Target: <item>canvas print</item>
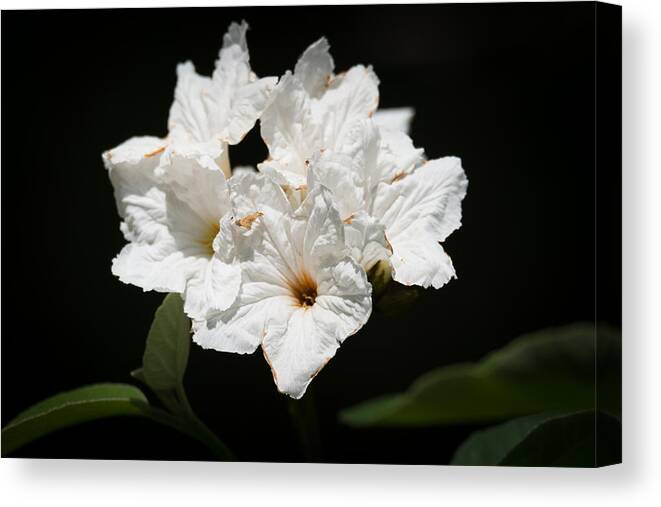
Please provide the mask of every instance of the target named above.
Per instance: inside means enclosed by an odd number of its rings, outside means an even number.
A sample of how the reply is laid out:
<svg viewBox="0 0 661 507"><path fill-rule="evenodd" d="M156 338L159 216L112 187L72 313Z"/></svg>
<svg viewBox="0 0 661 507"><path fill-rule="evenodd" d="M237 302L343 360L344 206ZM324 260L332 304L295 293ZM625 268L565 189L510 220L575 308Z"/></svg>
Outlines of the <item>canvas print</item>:
<svg viewBox="0 0 661 507"><path fill-rule="evenodd" d="M621 462L621 403L620 8L605 3L575 3L197 8L73 11L6 11L2 13L2 238L2 457L592 467Z"/></svg>

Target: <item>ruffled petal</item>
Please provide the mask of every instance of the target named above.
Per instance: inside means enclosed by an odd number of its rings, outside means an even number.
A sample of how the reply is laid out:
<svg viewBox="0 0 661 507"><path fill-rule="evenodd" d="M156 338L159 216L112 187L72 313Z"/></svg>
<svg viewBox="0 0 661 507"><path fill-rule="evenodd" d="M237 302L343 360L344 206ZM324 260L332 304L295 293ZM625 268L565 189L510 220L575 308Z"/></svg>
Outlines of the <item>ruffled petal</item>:
<svg viewBox="0 0 661 507"><path fill-rule="evenodd" d="M243 20L241 24L232 23L223 38L223 42L212 78L213 87L212 96L220 115L221 120L215 131L223 141L233 145L241 141L248 131L251 130L269 102L269 97L277 82L277 78L269 77L258 79L251 70L246 35L249 25Z"/></svg>
<svg viewBox="0 0 661 507"><path fill-rule="evenodd" d="M323 37L309 46L296 63L294 75L301 83L303 87L310 97L315 98L320 98L326 90L333 76L334 62L332 57L329 52L330 47L327 40Z"/></svg>
<svg viewBox="0 0 661 507"><path fill-rule="evenodd" d="M166 148L166 141L155 137L133 137L132 138L113 149L104 152L102 157L113 186L115 199L118 211L122 218L126 217L129 209L134 208L136 212L157 219L164 215L164 195L157 187L154 171L159 163L159 156ZM127 226L123 226L122 230L129 241L135 236L136 232ZM145 196L145 198L137 202L135 196Z"/></svg>
<svg viewBox="0 0 661 507"><path fill-rule="evenodd" d="M377 164L379 177L378 181L390 183L401 178L410 172L424 161L424 150L419 148L415 148L411 139L404 132L386 129L380 129L379 133L380 139L380 149Z"/></svg>
<svg viewBox="0 0 661 507"><path fill-rule="evenodd" d="M196 316L205 313L204 307L225 308L234 300L240 278L233 257L232 241L213 242L222 236L219 232L219 219L231 210L229 193L224 177L211 159L208 167L200 166L195 154L174 152L161 140L154 138L134 138L103 155L114 187L119 211L124 220L122 230L129 243L113 261L112 272L122 280L148 290L184 293L186 309ZM209 296L209 286L218 291Z"/></svg>
<svg viewBox="0 0 661 507"><path fill-rule="evenodd" d="M353 157L340 153L326 151L320 156L315 158L311 164L308 174L307 183L308 188L313 188L319 185L323 185L331 191L337 205L342 221L347 219L365 206L365 199L364 176L362 170Z"/></svg>
<svg viewBox="0 0 661 507"><path fill-rule="evenodd" d="M220 99L219 105L223 105L223 110L228 112L231 98L240 87L253 80L249 60L249 55L246 36L249 25L243 20L240 25L235 22L231 23L223 37L223 42L212 77L214 85Z"/></svg>
<svg viewBox="0 0 661 507"><path fill-rule="evenodd" d="M268 285L264 286L257 283L249 283L244 280L236 301L227 311L213 314L206 320L193 321L193 341L205 349L212 349L218 351L245 354L254 352L266 336L282 333L286 330L288 317L294 309L288 295L278 294L276 286Z"/></svg>
<svg viewBox="0 0 661 507"><path fill-rule="evenodd" d="M174 192L178 198L188 204L197 214L205 224L216 224L231 208L228 185L222 172L214 160L202 150L196 149L201 146L188 145L166 150L156 172L168 190Z"/></svg>
<svg viewBox="0 0 661 507"><path fill-rule="evenodd" d="M241 271L240 264L236 255L232 222L234 218L229 212L220 220L219 231L213 242L214 254L202 269L187 283L184 296L186 314L195 319L203 319L212 312L226 310L235 300L241 284Z"/></svg>
<svg viewBox="0 0 661 507"><path fill-rule="evenodd" d="M337 151L350 139L348 135L355 121L370 118L378 107L379 96L378 87L379 80L371 68L358 65L353 67L346 72L337 76L332 80L328 89L321 99L313 102L313 116L316 121L323 126L323 144L322 148Z"/></svg>
<svg viewBox="0 0 661 507"><path fill-rule="evenodd" d="M285 175L290 173L305 178L307 167L313 154L320 146L320 141L318 135L318 127L312 120L310 109L310 101L300 82L288 71L281 79L271 97L271 101L261 118L261 134L269 150L270 158L263 164L277 163L277 167ZM258 168L262 170L262 163Z"/></svg>
<svg viewBox="0 0 661 507"><path fill-rule="evenodd" d="M270 94L278 80L273 77L258 79L251 70L246 39L247 23L240 24L232 23L225 35L212 78L198 75L192 63L187 62L177 67L177 85L175 91L175 99L170 111L169 124L171 135L179 144L212 142L237 144L254 125L268 103Z"/></svg>
<svg viewBox="0 0 661 507"><path fill-rule="evenodd" d="M371 287L362 268L352 259L345 255L344 229L330 192L323 187L319 186L312 190L297 212L291 237L301 257L298 261L300 269L304 269L315 290L314 303L309 306L298 306L290 315L285 332L265 336L263 343L264 353L271 366L279 390L295 398L301 398L311 380L334 355L338 347L346 338L359 330L367 321L371 312Z"/></svg>
<svg viewBox="0 0 661 507"><path fill-rule="evenodd" d="M274 77L266 77L247 84L239 88L234 95L230 112L227 126L221 133L221 137L230 144L237 144L243 139L247 132L251 130L260 116L268 104L270 95L275 87L278 79Z"/></svg>
<svg viewBox="0 0 661 507"><path fill-rule="evenodd" d="M136 285L146 290L181 292L185 285L186 275L195 267L178 252L176 243L168 228L167 194L158 184L154 171L159 162L159 157L165 148L165 141L154 137L135 137L117 147L104 153L103 158L113 186L118 211L123 220L120 227L126 240L130 242L113 261L112 272L125 283Z"/></svg>
<svg viewBox="0 0 661 507"><path fill-rule="evenodd" d="M331 269L333 277L333 294L322 294L317 296L315 304L309 308L298 308L290 314L286 328L265 338L263 344L264 354L271 367L273 375L279 390L296 399L301 399L310 383L319 372L334 356L341 343L349 336L356 333L366 322L371 312L371 297L368 284L363 270L348 258L341 261Z"/></svg>
<svg viewBox="0 0 661 507"><path fill-rule="evenodd" d="M388 243L385 233L385 227L374 218L363 211L355 213L345 220L345 233L346 243L350 250L351 257L368 272L379 260L387 260L392 252L391 247Z"/></svg>
<svg viewBox="0 0 661 507"><path fill-rule="evenodd" d="M387 238L393 249L391 261L394 270L392 278L403 284L439 288L456 275L451 262L439 244L453 231L461 225L461 202L465 195L468 183L459 158L446 157L430 161L391 185L381 184L378 188L374 206L373 215L385 225Z"/></svg>
<svg viewBox="0 0 661 507"><path fill-rule="evenodd" d="M279 391L297 399L302 397L311 381L322 368L335 354L340 345L333 331L334 324L338 321L335 315L323 310L319 303L312 310L297 308L291 314L284 328L278 333L274 333L265 340L263 346L264 354L271 368L273 376Z"/></svg>
<svg viewBox="0 0 661 507"><path fill-rule="evenodd" d="M177 66L177 83L175 89L174 101L170 109L168 124L169 131L175 133L174 137L181 143L189 143L206 142L214 139L215 132L218 127L219 116L223 114L212 97L212 83L210 78L197 74L193 63L189 61Z"/></svg>
<svg viewBox="0 0 661 507"><path fill-rule="evenodd" d="M292 221L292 228L291 238L298 252L300 266L314 276L317 269L323 267L334 259L339 259L345 256L345 248L344 227L337 207L330 190L320 185L313 188L295 213L296 220Z"/></svg>
<svg viewBox="0 0 661 507"><path fill-rule="evenodd" d="M410 172L423 161L424 153L422 149L415 148L410 138L405 134L401 132L379 128L372 119L356 120L349 131L348 141L341 147L341 151L351 157L361 174L366 190L366 199L367 207L370 207L369 199L380 182L390 183Z"/></svg>

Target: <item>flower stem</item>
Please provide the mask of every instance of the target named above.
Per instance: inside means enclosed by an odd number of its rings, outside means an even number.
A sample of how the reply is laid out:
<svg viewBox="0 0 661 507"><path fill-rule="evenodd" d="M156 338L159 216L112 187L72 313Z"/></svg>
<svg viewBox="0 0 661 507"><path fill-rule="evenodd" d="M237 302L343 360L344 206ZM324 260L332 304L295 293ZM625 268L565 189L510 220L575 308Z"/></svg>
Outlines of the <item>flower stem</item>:
<svg viewBox="0 0 661 507"><path fill-rule="evenodd" d="M299 400L288 398L288 406L293 425L298 434L304 457L309 462L319 462L323 461L319 427L312 389L309 386L306 394Z"/></svg>
<svg viewBox="0 0 661 507"><path fill-rule="evenodd" d="M231 461L235 459L233 454L226 445L219 440L213 432L196 417L193 419L188 416L184 417L171 414L162 409L153 407L149 405L145 405L142 409L146 415L156 422L168 426L189 436L199 441L203 444L219 459L225 461Z"/></svg>
<svg viewBox="0 0 661 507"><path fill-rule="evenodd" d="M224 460L233 460L234 456L227 446L202 422L192 409L182 384L180 383L176 390L176 394L178 399L185 411L184 419L186 427L190 429L190 434L202 442L218 457Z"/></svg>

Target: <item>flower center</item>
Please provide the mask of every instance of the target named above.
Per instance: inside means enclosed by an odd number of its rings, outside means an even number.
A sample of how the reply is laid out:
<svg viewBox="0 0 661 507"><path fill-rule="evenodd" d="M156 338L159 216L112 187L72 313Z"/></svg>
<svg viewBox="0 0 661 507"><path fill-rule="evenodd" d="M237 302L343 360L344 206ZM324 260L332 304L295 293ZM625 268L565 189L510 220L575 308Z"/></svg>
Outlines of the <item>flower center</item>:
<svg viewBox="0 0 661 507"><path fill-rule="evenodd" d="M305 309L314 305L317 297L317 284L308 273L303 272L294 283L291 283L289 288L293 297L295 302L295 306L299 306Z"/></svg>
<svg viewBox="0 0 661 507"><path fill-rule="evenodd" d="M212 223L209 228L206 235L200 241L200 242L210 256L214 256L213 242L220 230L220 223Z"/></svg>

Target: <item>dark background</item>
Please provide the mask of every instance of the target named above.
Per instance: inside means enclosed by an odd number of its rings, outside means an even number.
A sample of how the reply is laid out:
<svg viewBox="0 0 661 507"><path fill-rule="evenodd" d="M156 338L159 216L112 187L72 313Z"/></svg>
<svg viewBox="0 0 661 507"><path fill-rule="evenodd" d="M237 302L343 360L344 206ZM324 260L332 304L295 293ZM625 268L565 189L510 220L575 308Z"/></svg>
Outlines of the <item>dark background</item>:
<svg viewBox="0 0 661 507"><path fill-rule="evenodd" d="M556 4L241 8L2 12L2 425L31 404L57 392L100 381L132 382L128 372L139 366L150 321L163 295L122 284L110 274L111 260L124 245L110 186L100 153L135 135L164 135L174 88L176 63L191 58L200 73L209 75L229 21L246 19L251 27L248 37L253 70L260 76L283 74L308 45L324 34L329 39L338 72L356 63L372 64L381 80L381 107L414 106L417 112L411 135L430 157L460 155L470 182L464 205L463 226L444 243L460 276L439 291L427 290L408 313L393 319L375 313L366 327L348 341L313 383L329 462L447 463L458 444L476 427L463 426L424 430L355 430L336 423L337 410L381 394L405 389L416 377L436 366L477 359L526 331L595 317L595 252L599 257L599 319L620 326L619 181L617 143L599 165L599 221L595 230L595 135L594 4ZM245 356L204 351L193 344L185 381L191 402L202 419L244 460L295 461L301 458L282 395L278 394L261 353ZM16 455L34 457L177 459L209 459L207 451L195 442L168 429L137 419L111 419L64 430L23 448ZM267 154L255 129L232 153L233 164L256 164Z"/></svg>

